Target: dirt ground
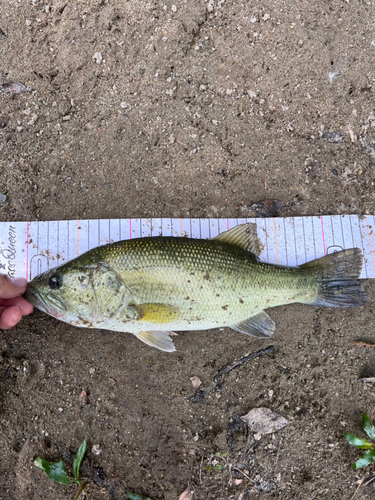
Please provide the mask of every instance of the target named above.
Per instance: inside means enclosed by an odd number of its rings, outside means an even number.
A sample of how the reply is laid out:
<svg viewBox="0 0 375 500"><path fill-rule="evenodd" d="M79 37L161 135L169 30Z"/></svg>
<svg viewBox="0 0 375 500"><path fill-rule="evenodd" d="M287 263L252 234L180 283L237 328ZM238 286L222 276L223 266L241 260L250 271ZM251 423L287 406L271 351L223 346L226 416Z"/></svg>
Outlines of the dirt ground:
<svg viewBox="0 0 375 500"><path fill-rule="evenodd" d="M278 199L285 207L282 216L374 213L375 107L374 101L375 59L374 1L270 0L173 0L144 2L133 0L9 0L0 2L0 83L21 82L31 90L18 96L0 92L0 192L8 197L0 206L2 221L134 217L223 217L254 216L250 205L265 198ZM374 387L357 379L375 376L375 351L352 344L355 339L373 340L374 283L366 282L369 301L364 307L342 311L294 304L269 311L278 328L271 341L255 340L229 330L179 334L175 341L177 352L169 355L150 348L126 333L78 330L36 311L13 330L0 333L0 449L0 500L73 499L75 486L54 485L32 462L38 455L50 460L64 459L69 464L80 443L87 438L90 450L83 464L91 499L124 499L127 490L157 499L174 500L190 485L194 490L194 500L305 499L350 499L362 478L370 479L375 470L355 471L350 466L361 454L342 438L345 430L361 435L361 411L375 419ZM258 405L268 407L291 421L287 427L256 442L239 418ZM213 382L220 368L271 345L275 350L244 363ZM374 482L359 489L355 500L375 498ZM189 378L199 376L202 387L196 392ZM86 405L78 402L83 387L89 396ZM101 447L99 456L91 452L93 444Z"/></svg>

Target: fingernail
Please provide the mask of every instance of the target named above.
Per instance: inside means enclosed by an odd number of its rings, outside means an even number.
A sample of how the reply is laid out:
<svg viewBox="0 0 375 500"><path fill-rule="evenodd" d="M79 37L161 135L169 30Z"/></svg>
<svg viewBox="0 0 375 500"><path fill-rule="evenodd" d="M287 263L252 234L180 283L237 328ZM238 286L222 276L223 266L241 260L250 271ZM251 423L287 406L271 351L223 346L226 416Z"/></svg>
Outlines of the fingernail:
<svg viewBox="0 0 375 500"><path fill-rule="evenodd" d="M13 283L17 286L21 288L25 288L27 285L27 280L25 278L19 277L20 278L15 278L13 281Z"/></svg>

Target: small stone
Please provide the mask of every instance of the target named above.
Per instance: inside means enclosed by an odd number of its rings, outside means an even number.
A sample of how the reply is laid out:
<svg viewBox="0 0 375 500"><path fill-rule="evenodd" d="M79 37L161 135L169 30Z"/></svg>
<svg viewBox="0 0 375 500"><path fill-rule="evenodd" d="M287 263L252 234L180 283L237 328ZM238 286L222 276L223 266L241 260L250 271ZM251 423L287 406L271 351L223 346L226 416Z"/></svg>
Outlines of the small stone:
<svg viewBox="0 0 375 500"><path fill-rule="evenodd" d="M94 446L93 444L92 450L91 450L94 455L99 455L102 451L99 444L95 444Z"/></svg>
<svg viewBox="0 0 375 500"><path fill-rule="evenodd" d="M190 378L193 388L196 389L198 388L202 385L202 381L196 376L194 376Z"/></svg>
<svg viewBox="0 0 375 500"><path fill-rule="evenodd" d="M37 114L33 114L31 117L30 121L27 122L28 125L33 126L36 122L38 118L38 115Z"/></svg>
<svg viewBox="0 0 375 500"><path fill-rule="evenodd" d="M177 6L173 4L171 7L172 12L176 13L177 11Z"/></svg>
<svg viewBox="0 0 375 500"><path fill-rule="evenodd" d="M4 203L6 201L7 197L6 195L0 194L0 203Z"/></svg>
<svg viewBox="0 0 375 500"><path fill-rule="evenodd" d="M87 404L88 400L88 396L86 391L82 388L82 391L79 397L79 400L78 400L81 405L83 405Z"/></svg>
<svg viewBox="0 0 375 500"><path fill-rule="evenodd" d="M26 20L26 24L27 26L31 26L32 22L31 20Z"/></svg>
<svg viewBox="0 0 375 500"><path fill-rule="evenodd" d="M89 372L92 376L95 372L95 368L90 368L89 371Z"/></svg>
<svg viewBox="0 0 375 500"><path fill-rule="evenodd" d="M271 16L269 14L265 14L262 19L265 21L269 20Z"/></svg>
<svg viewBox="0 0 375 500"><path fill-rule="evenodd" d="M103 58L101 53L100 52L96 52L93 56L93 58L97 64L100 64L102 62Z"/></svg>
<svg viewBox="0 0 375 500"><path fill-rule="evenodd" d="M339 131L336 131L332 132L327 132L323 133L322 138L326 140L327 142L332 143L340 143L344 142L344 139L342 135Z"/></svg>

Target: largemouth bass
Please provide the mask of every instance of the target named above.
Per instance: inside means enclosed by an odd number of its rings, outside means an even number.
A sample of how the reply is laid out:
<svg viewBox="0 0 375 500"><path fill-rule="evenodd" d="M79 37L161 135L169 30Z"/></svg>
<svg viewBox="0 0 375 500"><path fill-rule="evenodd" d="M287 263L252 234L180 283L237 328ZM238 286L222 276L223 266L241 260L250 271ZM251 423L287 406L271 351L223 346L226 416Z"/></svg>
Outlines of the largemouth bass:
<svg viewBox="0 0 375 500"><path fill-rule="evenodd" d="M169 237L150 237L122 241L98 247L60 266L42 273L29 283L26 298L39 309L60 320L79 327L96 328L132 333L142 341L161 350L171 352L175 350L170 334L175 331L202 330L225 327L259 338L272 336L276 325L264 309L294 302L331 307L348 307L362 305L366 300L364 292L357 280L361 272L363 257L359 249L355 248L328 255L298 267L285 267L261 262L257 259L261 249L254 224L245 224L236 227L210 240Z"/></svg>

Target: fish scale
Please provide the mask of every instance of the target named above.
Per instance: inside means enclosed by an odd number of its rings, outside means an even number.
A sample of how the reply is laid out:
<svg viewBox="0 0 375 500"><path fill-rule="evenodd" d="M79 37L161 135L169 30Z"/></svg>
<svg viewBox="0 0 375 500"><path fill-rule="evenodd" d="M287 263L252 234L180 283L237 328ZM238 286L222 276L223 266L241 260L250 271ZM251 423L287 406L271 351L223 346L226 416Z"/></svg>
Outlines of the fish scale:
<svg viewBox="0 0 375 500"><path fill-rule="evenodd" d="M211 240L165 237L144 238L122 241L98 247L63 265L42 274L30 282L27 298L39 308L63 321L79 326L107 329L132 333L148 344L166 351L175 350L170 335L171 331L200 330L229 326L235 330L257 337L271 336L276 326L264 309L274 306L296 302L337 307L347 307L364 303L364 292L356 280L361 272L363 257L358 249L345 250L316 260L297 268L277 266L257 261L261 249L254 224L245 224L226 232Z"/></svg>

